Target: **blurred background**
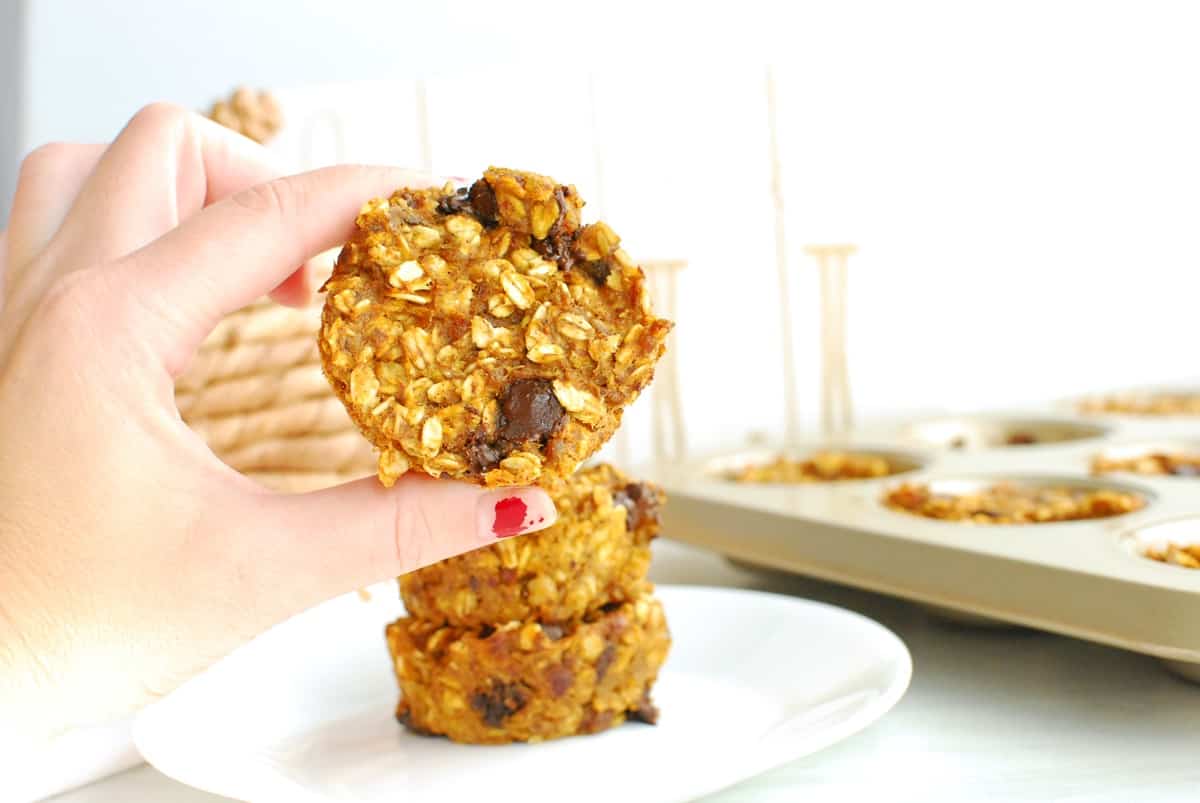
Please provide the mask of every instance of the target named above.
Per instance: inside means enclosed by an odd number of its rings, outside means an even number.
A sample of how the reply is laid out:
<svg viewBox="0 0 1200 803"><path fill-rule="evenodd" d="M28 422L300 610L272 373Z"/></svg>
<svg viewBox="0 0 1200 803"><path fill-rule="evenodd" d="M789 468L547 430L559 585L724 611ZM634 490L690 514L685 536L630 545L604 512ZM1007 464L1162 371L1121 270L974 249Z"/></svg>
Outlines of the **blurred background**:
<svg viewBox="0 0 1200 803"><path fill-rule="evenodd" d="M850 241L860 248L849 264L848 347L851 381L860 420L936 411L999 408L1130 385L1182 382L1197 374L1189 344L1200 287L1200 105L1195 101L1200 63L1190 2L877 2L767 3L367 2L179 0L169 3L63 0L4 0L0 7L0 219L5 219L20 160L33 147L52 140L109 141L140 106L163 99L202 110L240 85L268 88L280 97L287 120L275 147L298 169L337 160L422 164L443 175L476 176L490 163L533 170L573 183L616 230L635 259L686 259L679 281L677 346L688 439L694 449L743 443L756 432L777 440L784 428L782 357L766 101L766 67L774 68L801 421L816 434L819 370L816 270L803 245ZM640 457L648 415L644 401L635 408L629 436ZM429 139L424 144L414 115L424 94Z"/></svg>

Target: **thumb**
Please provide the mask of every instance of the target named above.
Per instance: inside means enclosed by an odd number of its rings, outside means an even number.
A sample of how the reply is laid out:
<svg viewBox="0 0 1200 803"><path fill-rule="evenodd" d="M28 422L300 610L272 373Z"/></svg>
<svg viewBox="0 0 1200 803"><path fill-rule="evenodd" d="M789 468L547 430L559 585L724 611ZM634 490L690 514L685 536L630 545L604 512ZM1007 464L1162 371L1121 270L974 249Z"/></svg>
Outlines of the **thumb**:
<svg viewBox="0 0 1200 803"><path fill-rule="evenodd" d="M418 474L407 474L387 490L373 477L302 495L264 494L257 499L245 521L256 531L254 541L272 557L268 565L287 574L273 579L277 589L294 588L299 597L292 600L301 605L313 604L348 591L401 575L450 557L495 543L499 539L543 529L557 521L557 511L549 495L539 487L487 489L461 482L434 479Z"/></svg>

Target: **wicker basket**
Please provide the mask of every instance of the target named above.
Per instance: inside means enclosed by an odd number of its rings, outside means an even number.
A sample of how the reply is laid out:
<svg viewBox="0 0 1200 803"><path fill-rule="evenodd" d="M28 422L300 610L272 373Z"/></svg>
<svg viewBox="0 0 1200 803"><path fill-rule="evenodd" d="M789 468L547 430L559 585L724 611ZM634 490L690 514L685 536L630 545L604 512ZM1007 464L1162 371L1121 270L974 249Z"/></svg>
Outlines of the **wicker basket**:
<svg viewBox="0 0 1200 803"><path fill-rule="evenodd" d="M320 315L320 305L295 310L264 300L230 315L219 324L202 345L190 369L176 382L176 401L182 417L226 464L268 487L285 492L301 492L329 486L374 473L376 462L372 447L353 424L322 373L317 343Z"/></svg>

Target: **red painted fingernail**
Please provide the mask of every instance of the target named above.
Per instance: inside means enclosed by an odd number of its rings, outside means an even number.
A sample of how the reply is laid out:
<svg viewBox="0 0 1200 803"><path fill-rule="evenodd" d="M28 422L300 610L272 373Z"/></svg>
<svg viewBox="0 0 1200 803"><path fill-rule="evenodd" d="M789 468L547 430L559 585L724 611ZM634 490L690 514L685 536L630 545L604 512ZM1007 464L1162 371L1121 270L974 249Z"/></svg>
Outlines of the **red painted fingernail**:
<svg viewBox="0 0 1200 803"><path fill-rule="evenodd" d="M517 497L507 497L496 502L494 509L494 519L492 527L493 534L498 538L502 538L514 536L524 531L527 527L525 519L528 508L525 502Z"/></svg>

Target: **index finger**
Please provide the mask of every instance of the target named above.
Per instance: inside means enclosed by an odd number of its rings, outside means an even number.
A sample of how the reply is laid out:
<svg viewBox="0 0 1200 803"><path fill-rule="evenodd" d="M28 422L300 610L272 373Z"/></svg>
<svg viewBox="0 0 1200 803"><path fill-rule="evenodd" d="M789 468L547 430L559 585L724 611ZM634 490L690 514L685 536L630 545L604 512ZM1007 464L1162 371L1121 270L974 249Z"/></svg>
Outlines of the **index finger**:
<svg viewBox="0 0 1200 803"><path fill-rule="evenodd" d="M156 324L139 333L160 356L173 376L180 372L202 339L222 317L260 297L286 279L298 265L349 239L357 213L368 199L390 195L398 186L429 187L430 177L414 171L387 167L337 166L267 182L238 193L203 210L167 234L109 268L136 306L158 314Z"/></svg>

